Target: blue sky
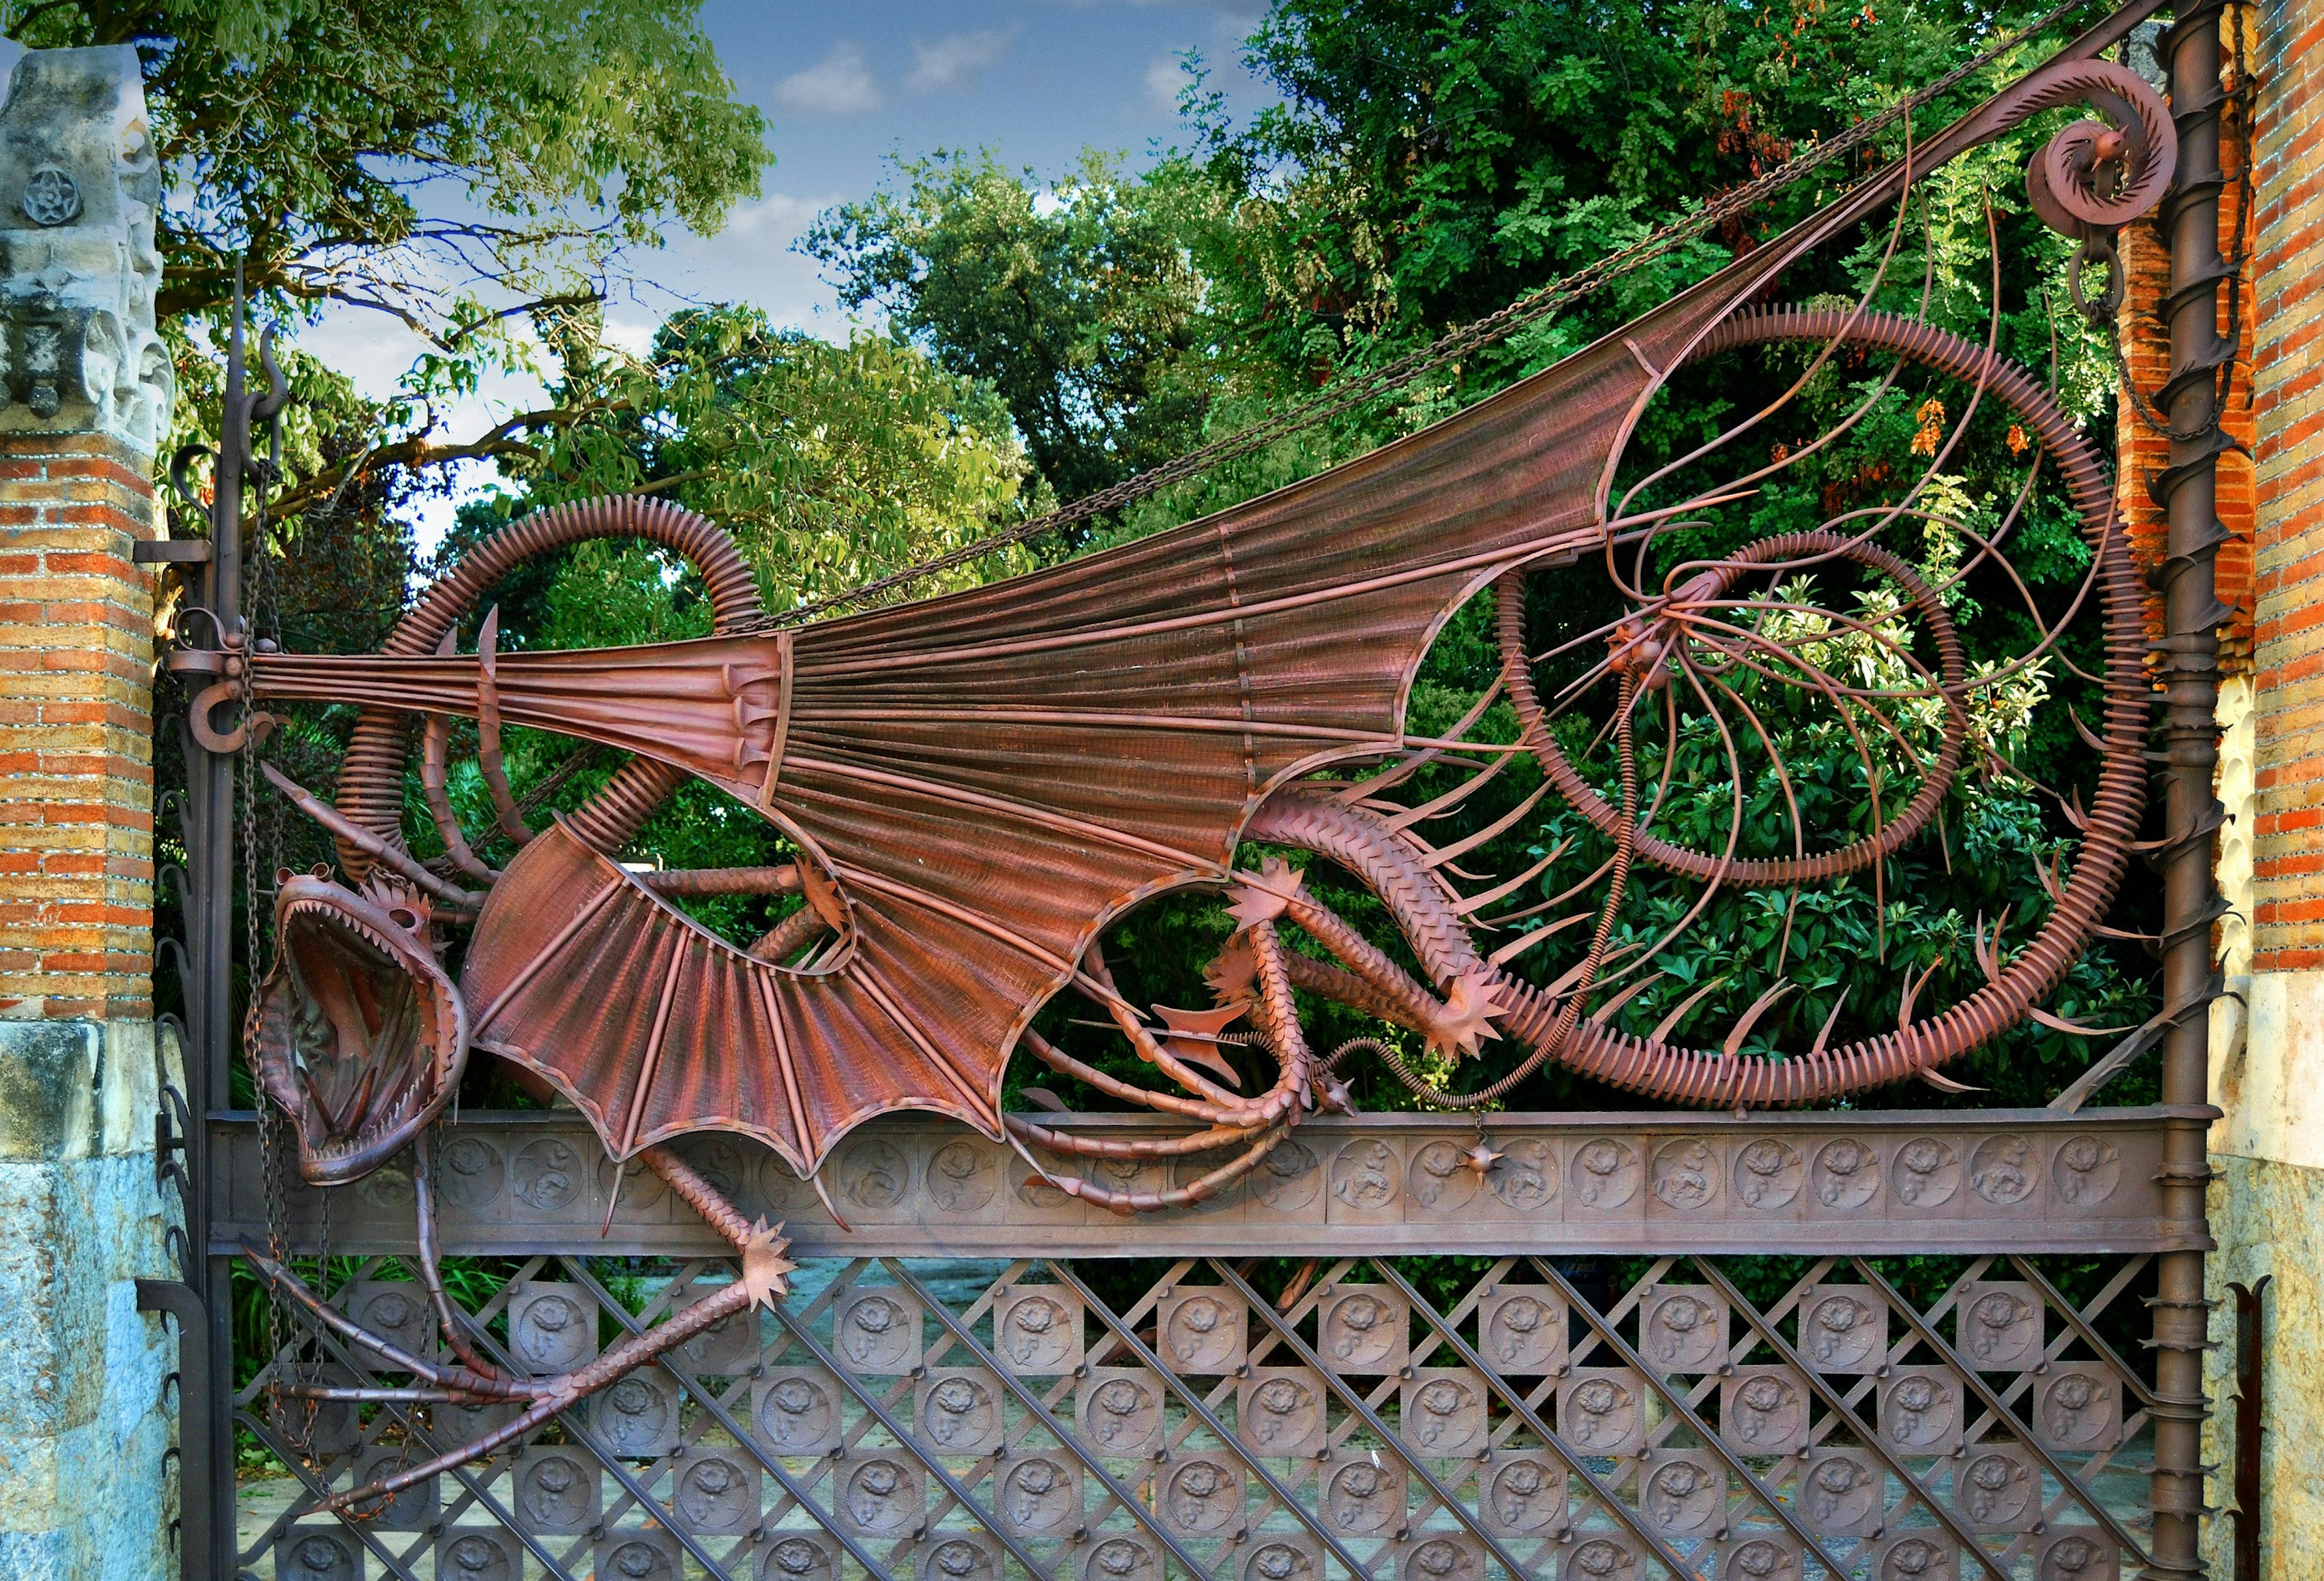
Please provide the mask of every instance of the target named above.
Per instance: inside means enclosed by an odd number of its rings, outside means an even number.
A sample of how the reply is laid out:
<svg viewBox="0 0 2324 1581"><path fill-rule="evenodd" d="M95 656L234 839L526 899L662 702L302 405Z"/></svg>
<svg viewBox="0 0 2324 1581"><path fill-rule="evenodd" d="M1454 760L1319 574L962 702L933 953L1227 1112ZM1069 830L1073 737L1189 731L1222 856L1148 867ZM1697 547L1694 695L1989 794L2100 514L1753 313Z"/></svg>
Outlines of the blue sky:
<svg viewBox="0 0 2324 1581"><path fill-rule="evenodd" d="M1172 105L1182 80L1176 52L1199 48L1233 106L1249 107L1258 92L1237 61L1239 41L1258 22L1257 11L1197 4L1125 4L1119 0L961 0L961 4L753 5L742 0L710 0L703 19L742 95L768 115L776 164L766 174L767 197L739 213L724 235L707 242L681 237L650 268L659 281L706 297L753 300L784 321L824 334L835 333L835 307L812 262L788 251L816 212L834 202L868 195L882 179L886 154L991 145L1008 161L1053 174L1073 163L1085 145L1140 155L1154 142L1183 136Z"/></svg>
<svg viewBox="0 0 2324 1581"><path fill-rule="evenodd" d="M686 299L754 302L780 324L841 339L850 326L814 262L791 249L822 208L871 194L888 174L887 157L948 147L992 147L1005 161L1054 176L1093 146L1138 158L1186 135L1175 109L1184 50L1201 50L1231 114L1246 114L1268 97L1239 65L1240 41L1259 21L1258 8L1176 0L881 0L875 4L752 4L747 0L707 0L702 19L739 94L766 114L774 163L764 172L762 198L738 208L721 234L705 239L674 229L665 248L632 255L637 290L607 305L608 329L624 343L641 346L659 318ZM302 341L372 394L386 395L420 349L419 341L379 314L339 309L301 331ZM460 437L533 402L538 389L504 378L444 414L443 433ZM429 549L451 520L451 501L420 505L420 546ZM491 473L472 468L463 476L463 493L489 485Z"/></svg>

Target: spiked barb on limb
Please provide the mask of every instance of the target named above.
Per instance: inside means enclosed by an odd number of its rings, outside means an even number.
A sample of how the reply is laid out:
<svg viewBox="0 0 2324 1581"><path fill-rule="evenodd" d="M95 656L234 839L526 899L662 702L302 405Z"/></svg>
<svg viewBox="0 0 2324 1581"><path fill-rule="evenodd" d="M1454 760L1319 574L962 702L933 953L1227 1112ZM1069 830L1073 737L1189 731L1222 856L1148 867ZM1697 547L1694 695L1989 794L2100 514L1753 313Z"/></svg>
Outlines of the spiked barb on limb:
<svg viewBox="0 0 2324 1581"><path fill-rule="evenodd" d="M1976 340L1880 305L1914 179L2048 107L2094 102L2108 130L2045 177L2081 225L2126 224L2168 183L2174 147L2169 117L2140 78L2092 59L2103 29L1814 216L1612 336L1493 399L1360 460L1197 523L1021 579L797 630L777 630L734 544L707 519L634 496L540 510L485 541L420 601L376 657L250 656L249 698L353 703L361 713L334 805L310 803L362 889L287 879L282 953L251 1027L265 1092L298 1119L309 1178L349 1180L404 1145L446 1106L470 1043L571 1101L617 1161L641 1157L742 1255L736 1283L571 1375L516 1385L470 1368L413 1370L445 1398L526 1398L521 1421L458 1453L493 1448L721 1316L776 1299L790 1269L779 1227L751 1223L663 1144L706 1128L752 1135L807 1178L868 1117L924 1108L1006 1140L1068 1194L1125 1215L1199 1205L1259 1169L1314 1108L1350 1108L1354 1061L1368 1054L1425 1107L1482 1113L1548 1064L1662 1100L1733 1107L1814 1103L1920 1076L2033 1021L2099 931L2137 832L2149 702L2142 593L2100 460L2036 378ZM2033 682L2065 672L2100 716L2089 796L2034 868L2051 894L2009 951L1974 933L1981 972L1950 973L1942 950L1904 959L1895 1024L1841 1032L1838 1004L1803 1050L1808 996L1704 958L1700 934L1738 912L1768 924L1778 979L1813 927L1869 889L1884 958L1890 866L1944 832L1992 695L2016 684L2025 710L2063 707ZM715 612L710 638L611 650L499 652L489 618L471 656L448 642L502 574L572 543L639 537L691 563ZM1106 965L1102 937L1138 905L1188 888L1221 896L1232 934L1206 974L1214 1007L1139 1012ZM688 776L775 830L788 859L763 867L641 876L622 852ZM403 771L416 722L474 717L505 865L449 815L446 734L422 725L422 782L460 890L403 845ZM1641 417L1677 378L1732 375L1738 360L1807 370L1711 442L1659 464L1633 457ZM630 756L572 814L534 828L496 758L503 723L560 732ZM1408 713L1419 664L1455 611L1489 589L1498 685L1445 734L1416 732ZM1106 1098L1187 1122L1167 1139L1073 1132L1001 1111L1002 1069L1016 1050ZM1811 522L1762 520L1770 500L1814 498L1794 475L1855 428L1910 412L1888 499L1851 492ZM1895 210L1886 253L1854 305L1757 308L1786 269ZM1997 520L1960 511L1946 492L1995 418L2026 440L2015 501ZM806 909L745 951L696 925L678 901L726 893L802 894ZM1130 1078L1076 1057L1032 1025L1066 993L1091 1003L1138 1057ZM2077 572L2061 588L2012 565L2041 468L2073 525L2046 548ZM1238 866L1245 841L1304 853L1351 877L1394 929L1374 937L1281 854ZM1187 1160L1180 1184L1116 1190L1064 1160ZM436 962L433 915L384 875L439 894L442 921L473 924L456 989ZM1321 1002L1379 1028L1315 1058L1302 1018ZM1807 399L1820 369L1886 365L1834 418ZM1959 610L2006 607L2013 650L1978 653ZM1550 574L1563 591L1602 577L1593 613L1546 627ZM320 1321L341 1324L275 1265L261 1268ZM1225 1046L1274 1070L1251 1093ZM1466 1165L1484 1178L1499 1162L1481 1133ZM346 1496L366 1499L441 1469L439 1463ZM1507 841L1526 850L1516 878L1492 869ZM1822 427L1763 452L1768 428ZM1453 1069L1415 1071L1413 1042Z"/></svg>

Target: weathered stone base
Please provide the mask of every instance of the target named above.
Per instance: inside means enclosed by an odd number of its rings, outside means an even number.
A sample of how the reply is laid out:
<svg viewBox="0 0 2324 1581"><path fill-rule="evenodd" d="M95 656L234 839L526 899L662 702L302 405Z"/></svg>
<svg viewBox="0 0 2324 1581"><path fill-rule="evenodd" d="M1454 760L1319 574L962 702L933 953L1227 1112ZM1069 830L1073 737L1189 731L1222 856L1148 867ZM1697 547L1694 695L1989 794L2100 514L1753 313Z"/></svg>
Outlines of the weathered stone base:
<svg viewBox="0 0 2324 1581"><path fill-rule="evenodd" d="M2324 1369L2317 1359L2324 1356L2324 1170L2214 1153L2208 1212L2219 1250L2208 1261L2209 1296L2217 1303L2210 1333L2218 1343L2207 1358L2208 1390L2214 1414L2206 1431L2203 1460L2218 1466L2207 1500L2218 1513L2206 1524L2205 1554L2216 1577L2232 1576L2235 1360L2233 1282L2249 1286L2272 1274L2264 1302L2264 1408L2260 1448L2263 1575L2286 1576L2309 1573L2324 1546Z"/></svg>
<svg viewBox="0 0 2324 1581"><path fill-rule="evenodd" d="M175 1513L174 1477L164 1477L164 1453L174 1437L175 1394L164 1401L164 1375L175 1367L176 1345L158 1318L137 1311L134 1279L165 1273L162 1206L150 1146L157 1076L150 1023L32 1022L0 1025L0 1576L14 1581L157 1581L174 1570L169 1528Z"/></svg>

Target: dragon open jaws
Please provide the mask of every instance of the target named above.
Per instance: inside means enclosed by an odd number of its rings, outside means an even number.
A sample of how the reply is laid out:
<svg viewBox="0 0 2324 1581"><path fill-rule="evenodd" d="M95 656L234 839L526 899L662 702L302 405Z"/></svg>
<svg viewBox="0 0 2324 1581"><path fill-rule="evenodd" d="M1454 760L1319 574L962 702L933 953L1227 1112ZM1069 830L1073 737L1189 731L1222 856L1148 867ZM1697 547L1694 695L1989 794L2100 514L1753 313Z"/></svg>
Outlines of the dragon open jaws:
<svg viewBox="0 0 2324 1581"><path fill-rule="evenodd" d="M1189 526L1009 582L788 630L763 614L749 567L718 528L637 496L537 511L467 556L371 657L249 654L245 698L355 703L362 712L333 804L277 782L335 833L353 888L317 873L281 883L275 967L254 998L248 1039L263 1091L294 1120L300 1172L317 1185L349 1181L406 1148L451 1101L471 1043L573 1103L618 1158L641 1157L743 1253L736 1304L780 1289L780 1236L743 1221L662 1144L704 1128L747 1134L811 1174L853 1126L899 1108L934 1110L1019 1145L1065 1189L1125 1212L1198 1202L1250 1171L1315 1107L1345 1105L1344 1060L1372 1049L1428 1104L1476 1108L1549 1061L1656 1098L1728 1106L1808 1103L1926 1073L2040 1010L2098 928L2137 833L2148 701L2140 587L2098 456L2033 377L1973 340L1868 306L1756 309L1787 265L1897 205L1919 175L2045 108L2081 100L2106 115L2035 155L2036 206L2091 244L2151 206L2170 179L2175 143L2156 96L2084 41L1808 219L1613 335L1455 418L1333 470ZM2073 609L2097 630L2097 786L2044 919L2008 949L1978 921L1981 987L1916 1015L1909 987L1891 1030L1769 1058L1745 1046L1765 1000L1713 1047L1673 1036L1692 998L1648 1036L1619 1030L1611 1013L1651 980L1651 957L1616 925L1635 869L1702 886L1770 889L1877 875L1982 753L1967 718L1972 688L1943 586L1873 539L1932 510L1916 484L1884 515L1858 508L1646 582L1657 534L1760 485L1785 459L1651 510L1614 479L1642 409L1688 361L1784 343L1812 370L1840 354L1948 378L2009 413L2034 464L2053 466L2079 518L2089 571ZM1773 738L1738 688L1774 666L1849 718L1914 712L1921 790L1895 817L1799 840L1787 858L1691 848L1658 823L1664 792L1640 774L1633 731L1698 706L1734 741ZM1420 830L1469 791L1412 808L1386 795L1429 765L1469 764L1469 790L1526 758L1554 793L1614 854L1575 894L1576 961L1554 981L1527 980L1485 915L1538 874L1464 891L1459 859L1482 835L1437 850ZM489 617L475 654L453 652L452 633L511 566L567 544L641 537L693 563L711 594L715 632L700 640L597 652L499 652ZM1113 920L1166 890L1222 891L1235 925L1205 1007L1140 1009L1123 996L1099 944ZM1517 742L1410 735L1406 712L1419 662L1453 610L1489 590ZM687 776L715 785L777 826L796 855L783 867L639 875L617 858ZM1563 644L1605 653L1579 682L1545 693L1524 608L1526 578L1601 559L1628 600L1620 618ZM623 749L631 759L586 805L535 831L501 771L499 733L511 722ZM1111 1096L1184 1117L1185 1137L1124 1142L1001 1113L1001 1069L1019 1051ZM1301 1032L1300 995L1358 1008L1452 1062L1496 1042L1527 1051L1512 1076L1463 1093L1406 1064L1395 1034L1313 1054ZM675 1319L569 1379L520 1381L410 1360L442 1398L527 1400L524 1421L671 1345ZM1333 913L1281 861L1237 866L1247 839L1323 857L1375 893L1409 950L1400 961ZM1166 1085L1148 1089L1090 1068L1038 1035L1032 1017L1061 992L1084 996ZM488 865L448 806L445 720L474 718L506 865ZM1917 648L1843 612L1799 611L1783 580L1840 565L1886 585ZM1779 622L1808 617L1887 648L1904 680L1877 690L1823 673ZM675 903L713 893L802 894L806 904L749 949L714 936ZM1070 1161L1111 1156L1208 1160L1170 1189L1135 1191L1092 1180ZM422 863L403 846L404 774L414 726L444 856ZM1592 693L1615 699L1600 735L1611 767L1585 773L1558 720ZM1227 1052L1263 1050L1275 1079L1247 1093ZM452 926L471 928L456 988L438 960ZM1971 564L2003 566L1999 534L1985 535ZM254 1261L296 1300L287 1272Z"/></svg>

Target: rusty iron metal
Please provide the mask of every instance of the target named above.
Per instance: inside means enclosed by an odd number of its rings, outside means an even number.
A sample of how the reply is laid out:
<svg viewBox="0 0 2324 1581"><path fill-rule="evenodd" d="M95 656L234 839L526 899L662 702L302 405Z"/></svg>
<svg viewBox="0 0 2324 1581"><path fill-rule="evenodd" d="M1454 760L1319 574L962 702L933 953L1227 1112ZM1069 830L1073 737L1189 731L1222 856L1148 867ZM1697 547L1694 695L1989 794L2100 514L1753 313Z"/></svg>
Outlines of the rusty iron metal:
<svg viewBox="0 0 2324 1581"><path fill-rule="evenodd" d="M1516 1252L1559 1243L1539 1206L1560 1195L1577 1251L1623 1242L1663 1255L1817 1241L1843 1221L1866 1251L1973 1243L1964 1226L2051 1196L2057 1210L2002 1249L2100 1240L2160 1258L2164 1375L2184 1371L2186 1269L2200 1282L2200 1180L2147 1154L2200 1156L2200 1094L2174 1054L2169 1110L2128 1120L1926 1117L1872 1138L1853 1117L1745 1118L1923 1077L2024 1022L2097 1035L2043 1007L2104 922L2140 834L2151 698L2142 594L2100 459L2031 373L1972 338L1872 307L1922 176L2049 108L2094 106L2040 147L2026 177L2035 212L2083 247L2073 283L2171 184L2187 128L2134 73L2092 58L2151 6L2131 8L1774 241L1544 373L1370 455L1179 529L995 585L796 629L763 608L748 565L715 523L640 495L542 510L480 545L366 657L289 655L228 624L171 665L201 683L193 735L214 755L263 740L269 703L352 703L361 715L331 802L264 772L335 837L351 887L286 876L278 887L278 962L253 1004L247 1045L265 1098L291 1116L301 1175L383 1195L407 1151L424 1341L401 1345L303 1283L267 1230L216 1248L247 1260L339 1372L269 1374L276 1405L428 1412L416 1452L329 1484L319 1507L364 1520L551 1426L585 1444L579 1406L766 1309L828 1371L825 1343L783 1315L787 1235L744 1209L779 1193L689 1160L708 1132L770 1150L804 1236L892 1239L918 1190L921 1232L1115 1240L1111 1216L1156 1213L1202 1245L1334 1255L1351 1226L1443 1249L1447 1209L1479 1203L1468 1239ZM2103 696L2095 792L2037 927L1977 919L1978 988L1941 1004L1908 977L1894 1027L1829 1046L1844 996L1811 1047L1761 1054L1750 1037L1786 991L1778 982L1705 1046L1674 1035L1718 979L1689 992L1643 1037L1613 1022L1717 894L1884 879L1965 774L2014 771L1971 728L1976 693L2063 666ZM544 1225L582 1211L605 1247L669 1245L623 1217L633 1160L739 1269L714 1295L551 1365L516 1366L443 1282L433 1144L471 1046L570 1103L590 1132L538 1135L591 1183L524 1199ZM2153 1552L2106 1509L2062 1536L2026 1529L1993 1551L1904 1465L1873 1385L1810 1382L1828 1426L1863 1441L1850 1475L1902 1477L1917 1536L1856 1528L1803 1457L1789 1510L1690 1398L1667 1401L1702 1476L1737 1475L1774 1520L1696 1558L1753 1576L1818 1564L1940 1567L2177 1565L2189 1402L2177 1379L2144 1402L2158 1443ZM1685 466L1709 467L1840 357L1965 387L1965 410L1930 421L1926 471L1887 502L1669 568L1670 535L1750 496L1862 418L1710 485L1668 483ZM602 538L641 538L689 563L710 592L711 637L592 652L503 651L490 588L531 557ZM1617 492L1641 414L1692 363L1795 346L1809 369L1757 418ZM1105 961L1102 933L1145 900L1186 887L1216 891L1234 924L1202 1008L1131 1004ZM1601 1373L1509 1408L1621 1530L1590 1576L1684 1559L1651 1507L1624 1513L1585 1470L1600 1399L1646 1361L1595 1317ZM688 777L753 810L790 849L775 866L635 872L622 851ZM1799 812L1778 727L1749 698L1764 683L1831 711L1874 790L1869 828L1811 829ZM1549 1062L1651 1098L1735 1111L1626 1139L1624 1126L1487 1129L1480 1113ZM1493 597L1500 676L1458 727L1424 738L1405 717L1420 661L1451 614ZM2007 413L2026 474L1998 529L1978 530L1925 498L1982 404ZM545 822L510 780L501 739L509 725L557 732L629 758L576 811ZM2006 549L2044 466L2064 483L2089 570L2053 624ZM1682 720L1716 731L1736 798L1725 849L1692 849L1658 830ZM1856 308L1766 308L1788 267L1895 208L1888 252ZM1431 1581L1517 1564L1498 1516L1466 1511L1419 1448L1390 1446L1452 1523L1415 1552ZM1017 1051L1150 1116L1122 1126L1002 1114L1002 1068ZM2000 668L1970 672L1950 600L1980 569L2015 590L2037 637ZM1611 852L1586 875L1563 843L1519 875L1470 873L1471 854L1544 806L1571 808ZM1528 633L1526 580L1600 565L1622 611L1588 632ZM1036 1033L1033 1016L1062 993L1084 998L1140 1059L1146 1080L1102 1072ZM1328 859L1379 898L1404 955L1333 912L1280 857L1239 865L1245 841ZM1455 1134L1397 1137L1351 1115L1348 1075L1373 1059ZM696 924L679 900L798 894L802 903L746 950ZM678 1520L623 1549L619 1574L725 1573L699 1532ZM1742 783L1762 755L1789 808L1790 855L1742 853ZM1439 844L1425 832L1519 762L1544 781L1481 828ZM1291 1327L1325 1284L1268 1301L1221 1268L1291 1365L1328 1371ZM449 795L454 719L472 720L491 823L464 830ZM1039 1564L1005 1519L937 1567L950 1576ZM1931 572L1877 540L1925 521L1966 537L1967 565ZM1630 925L1646 872L1695 887L1683 918L1647 942ZM1376 1017L1382 1033L1310 1049L1300 993ZM923 1158L888 1138L904 1109L951 1117L978 1132ZM1998 1421L2012 1407L1915 1312L1904 1323ZM1881 621L1813 593L1814 574L1840 569L1896 594ZM425 860L404 843L404 775L417 742L420 788L444 855ZM1379 1397L1332 1380L1358 1431L1394 1439ZM961 1169L992 1186L990 1219L945 1218ZM1524 1051L1507 1075L1463 1087L1459 1068L1496 1043ZM2175 879L2166 936L2182 989L2194 927ZM1900 811L1883 816L1877 762L1893 754L1917 780ZM2018 1474L2075 1479L2037 1421ZM1173 1366L1167 1290L1154 1345L1123 1330L1118 1354ZM2173 781L2172 871L2207 831ZM1840 638L1904 676L1877 684L1822 657ZM907 1185L857 1190L850 1168L883 1145ZM1749 1305L1705 1264L1688 1301L1740 1315ZM1828 1362L1775 1336L1787 1305L1751 1321L1795 1373ZM2183 994L2139 1036L2183 1041L2199 1000ZM972 1486L926 1457L908 1473L973 1509ZM848 1385L872 1420L904 1440L899 1402ZM2172 718L2192 708L2201 656L2183 642ZM471 930L456 988L436 962L449 928ZM2094 674L2072 665L2063 628L2078 620L2102 657ZM1848 1301L1901 1302L1859 1259ZM1536 981L1511 963L1561 936L1559 962ZM451 1407L503 1407L466 1434L439 1430ZM1400 1414L1451 1398L1452 1377L1423 1379ZM1519 737L1490 740L1480 722L1505 695ZM1452 791L1397 796L1429 768L1456 772ZM1315 1213L1268 1217L1307 1177ZM752 1485L789 1475L762 1455L734 1472ZM2173 545L2195 477L2172 471ZM1469 1344L1432 1317L1443 1349L1476 1369ZM461 1246L492 1240L462 1206Z"/></svg>
<svg viewBox="0 0 2324 1581"><path fill-rule="evenodd" d="M541 511L504 531L426 597L377 658L251 654L250 696L364 703L332 820L351 868L399 867L401 768L412 718L475 717L512 859L496 875L447 836L454 866L489 881L462 979L477 1045L546 1080L587 1114L616 1156L704 1126L742 1131L811 1172L853 1124L903 1107L948 1113L998 1139L1001 1070L1034 1010L1065 988L1086 991L1243 1155L1199 1185L1114 1204L1144 1209L1196 1201L1261 1161L1309 1083L1291 986L1349 997L1458 1055L1501 1035L1614 1084L1678 1101L1760 1105L1825 1098L1928 1071L2039 1010L2107 905L2137 830L2145 706L2139 593L2098 458L2027 373L1933 325L1870 311L1738 311L1788 263L1898 196L1910 168L1865 187L1609 338L1454 419L1299 485L1125 548L979 591L768 635L746 565L715 527L669 505L636 497ZM1628 785L1631 712L1680 686L1708 699L1706 667L1803 662L1740 623L1774 604L1741 584L1842 561L1897 579L1940 650L1919 688L1873 697L1806 666L1807 681L1849 706L1933 699L1946 725L1912 804L1871 839L1784 862L1677 851L1592 791L1551 739L1516 611L1521 575L1594 554L1639 564L1669 522L1733 494L1649 510L1608 497L1612 470L1644 402L1689 359L1780 341L1892 354L1962 381L2019 418L2081 511L2106 646L2105 776L2084 823L2081 854L2042 930L1971 998L1863 1043L1783 1061L1627 1036L1586 1016L1634 859L1721 886L1773 886L1867 870L1924 830L1966 756L1963 661L1940 593L1869 538L1904 512L1754 545L1639 605L1609 634ZM1506 685L1552 786L1620 847L1588 960L1554 996L1477 958L1454 890L1396 880L1381 892L1434 979L1415 980L1286 879L1236 872L1235 846L1249 832L1298 843L1306 777L1332 765L1407 755L1403 704L1420 657L1451 608L1489 584L1500 589ZM613 652L498 654L489 615L471 657L446 643L501 572L547 548L606 535L641 536L696 562L725 636ZM831 940L795 968L788 936L745 952L699 928L612 856L683 774L719 786L784 831ZM1242 931L1221 973L1222 1007L1242 1007L1283 1078L1258 1099L1222 1089L1085 964L1102 928L1148 896L1193 883L1229 888ZM2044 68L1933 140L1929 166L2050 106L2086 98L2123 120L2041 168L2077 172L2070 201L2082 225L2138 214L2171 177L2174 134L2158 99L2124 68L2070 59ZM558 731L632 753L629 767L573 818L534 832L495 768L501 722ZM1380 873L1443 865L1403 822L1388 832L1343 826L1330 843ZM1273 933L1284 917L1327 946L1339 976L1294 964ZM443 738L429 726L422 777L443 822Z"/></svg>

